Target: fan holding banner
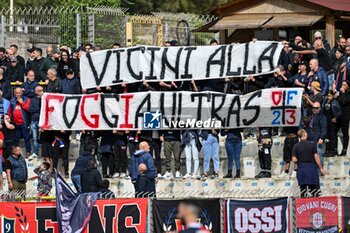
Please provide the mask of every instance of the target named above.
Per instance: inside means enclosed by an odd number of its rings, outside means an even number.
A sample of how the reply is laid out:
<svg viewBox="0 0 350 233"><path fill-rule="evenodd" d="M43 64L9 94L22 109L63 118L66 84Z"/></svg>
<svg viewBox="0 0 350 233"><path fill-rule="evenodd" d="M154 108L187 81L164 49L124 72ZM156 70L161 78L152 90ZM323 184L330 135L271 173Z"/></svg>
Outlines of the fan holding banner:
<svg viewBox="0 0 350 233"><path fill-rule="evenodd" d="M56 177L56 205L58 224L59 232L73 232L78 233L83 232L89 222L92 209L100 193L90 193L76 194L68 185L57 171L55 171Z"/></svg>

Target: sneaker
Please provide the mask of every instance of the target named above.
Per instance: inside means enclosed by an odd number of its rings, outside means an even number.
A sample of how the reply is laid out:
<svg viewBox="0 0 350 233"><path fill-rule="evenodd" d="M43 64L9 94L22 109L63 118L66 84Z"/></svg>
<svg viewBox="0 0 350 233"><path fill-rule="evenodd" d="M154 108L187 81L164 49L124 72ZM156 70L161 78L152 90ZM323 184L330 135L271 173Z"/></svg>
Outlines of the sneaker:
<svg viewBox="0 0 350 233"><path fill-rule="evenodd" d="M195 175L192 175L192 179L200 179L201 177L201 176L197 174L193 174Z"/></svg>
<svg viewBox="0 0 350 233"><path fill-rule="evenodd" d="M264 172L264 176L261 178L271 178L272 174L271 176L271 172Z"/></svg>
<svg viewBox="0 0 350 233"><path fill-rule="evenodd" d="M157 175L157 179L158 178L160 179L164 177L160 174L162 173L158 173Z"/></svg>
<svg viewBox="0 0 350 233"><path fill-rule="evenodd" d="M186 179L191 178L191 175L188 173L186 173L183 177L183 179Z"/></svg>
<svg viewBox="0 0 350 233"><path fill-rule="evenodd" d="M208 177L208 174L207 173L203 173L201 176L202 179L204 179Z"/></svg>
<svg viewBox="0 0 350 233"><path fill-rule="evenodd" d="M111 176L106 174L102 176L104 177L102 178L107 178L105 179L111 178Z"/></svg>
<svg viewBox="0 0 350 233"><path fill-rule="evenodd" d="M263 176L263 171L260 171L254 178L256 179L261 178L262 174Z"/></svg>
<svg viewBox="0 0 350 233"><path fill-rule="evenodd" d="M112 177L113 178L117 178L121 175L118 173L114 173Z"/></svg>
<svg viewBox="0 0 350 233"><path fill-rule="evenodd" d="M232 173L227 173L229 174L227 174L222 178L233 178Z"/></svg>
<svg viewBox="0 0 350 233"><path fill-rule="evenodd" d="M168 179L174 178L173 177L173 176L171 172L167 171L163 176L163 178Z"/></svg>
<svg viewBox="0 0 350 233"><path fill-rule="evenodd" d="M271 173L270 172L262 171L257 175L255 177L256 179L263 178L271 178Z"/></svg>
<svg viewBox="0 0 350 233"><path fill-rule="evenodd" d="M293 171L290 177L292 178L296 178L297 174L297 172L295 171Z"/></svg>
<svg viewBox="0 0 350 233"><path fill-rule="evenodd" d="M120 173L120 177L119 175L120 178L125 178L126 177L126 173Z"/></svg>
<svg viewBox="0 0 350 233"><path fill-rule="evenodd" d="M218 176L220 175L216 172L214 172L214 174L210 177L213 179L220 177Z"/></svg>
<svg viewBox="0 0 350 233"><path fill-rule="evenodd" d="M181 175L180 171L176 171L175 176L175 178L181 178L182 175Z"/></svg>
<svg viewBox="0 0 350 233"><path fill-rule="evenodd" d="M346 156L347 152L346 148L345 150L344 148L339 156Z"/></svg>
<svg viewBox="0 0 350 233"><path fill-rule="evenodd" d="M289 174L284 171L282 173L278 175L278 178L288 178L288 176Z"/></svg>

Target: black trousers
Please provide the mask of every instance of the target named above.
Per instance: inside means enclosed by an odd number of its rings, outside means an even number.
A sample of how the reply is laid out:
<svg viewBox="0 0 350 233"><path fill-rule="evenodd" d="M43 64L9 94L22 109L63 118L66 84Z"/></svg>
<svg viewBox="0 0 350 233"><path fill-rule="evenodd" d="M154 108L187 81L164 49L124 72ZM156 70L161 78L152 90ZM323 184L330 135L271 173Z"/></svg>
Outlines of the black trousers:
<svg viewBox="0 0 350 233"><path fill-rule="evenodd" d="M260 167L262 170L266 170L270 171L271 169L271 162L272 164L271 155L271 148L266 148L268 153L265 153L265 148L261 149L263 150L259 150L258 155L259 159Z"/></svg>
<svg viewBox="0 0 350 233"><path fill-rule="evenodd" d="M114 145L114 154L113 158L114 170L115 173L126 173L127 167L127 146L116 143Z"/></svg>
<svg viewBox="0 0 350 233"><path fill-rule="evenodd" d="M102 172L103 176L107 175L107 167L109 170L109 175L111 175L112 177L114 169L113 168L113 153L107 152L103 152L102 155L101 159L102 165Z"/></svg>
<svg viewBox="0 0 350 233"><path fill-rule="evenodd" d="M138 142L133 142L129 141L128 143L128 147L130 155L130 157L133 155L138 148L139 144Z"/></svg>
<svg viewBox="0 0 350 233"><path fill-rule="evenodd" d="M340 127L342 131L343 137L343 150L346 150L348 148L349 140L349 130L350 114L344 113L340 118Z"/></svg>
<svg viewBox="0 0 350 233"><path fill-rule="evenodd" d="M155 158L155 164L157 169L157 173L161 173L162 169L161 156L161 141L158 139L153 139L151 143L151 149L150 147L151 153L152 154L153 154Z"/></svg>
<svg viewBox="0 0 350 233"><path fill-rule="evenodd" d="M56 170L57 168L59 159L61 158L63 160L63 164L65 173L65 175L68 175L69 173L69 163L68 159L69 149L70 144L69 141L64 141L64 147L60 147L56 145L53 148L53 165Z"/></svg>
<svg viewBox="0 0 350 233"><path fill-rule="evenodd" d="M327 143L326 147L328 152L333 152L337 151L338 145L337 133L339 129L336 123L331 122L331 120L328 120L327 128L328 132L329 143Z"/></svg>

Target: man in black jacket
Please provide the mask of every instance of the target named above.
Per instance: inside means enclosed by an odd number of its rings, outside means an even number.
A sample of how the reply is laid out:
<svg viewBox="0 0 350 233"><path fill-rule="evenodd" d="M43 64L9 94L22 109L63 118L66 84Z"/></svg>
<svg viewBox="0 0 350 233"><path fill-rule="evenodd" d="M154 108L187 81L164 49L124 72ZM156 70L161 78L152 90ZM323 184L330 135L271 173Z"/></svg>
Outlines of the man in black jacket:
<svg viewBox="0 0 350 233"><path fill-rule="evenodd" d="M28 52L32 51L33 57L34 58L33 60L29 62L27 60L27 64L26 71L33 70L35 74L35 81L37 81L38 82L43 80L43 78L40 72L40 67L44 60L44 59L42 56L42 49L33 47L33 48L27 50Z"/></svg>
<svg viewBox="0 0 350 233"><path fill-rule="evenodd" d="M313 105L311 118L310 123L310 127L312 128L313 134L313 141L316 146L317 144L317 152L319 156L323 167L324 161L324 160L323 156L325 152L326 147L325 140L327 137L327 119L323 112L321 110L321 106L319 102L315 102Z"/></svg>
<svg viewBox="0 0 350 233"><path fill-rule="evenodd" d="M33 140L34 148L34 153L32 154L32 158L37 157L39 148L39 125L38 127L40 114L41 106L41 98L44 92L43 91L43 87L38 85L35 89L35 91L36 97L32 98L30 104L29 111L31 115L31 128Z"/></svg>
<svg viewBox="0 0 350 233"><path fill-rule="evenodd" d="M4 71L3 68L0 67L0 89L3 93L2 97L8 100L12 99L11 98L12 93L11 88L11 86L9 80L6 79L4 75Z"/></svg>
<svg viewBox="0 0 350 233"><path fill-rule="evenodd" d="M47 76L49 81L47 87L47 92L50 93L60 93L61 85L61 81L58 77L57 75L57 71L54 69L49 69L47 72Z"/></svg>
<svg viewBox="0 0 350 233"><path fill-rule="evenodd" d="M80 79L75 77L75 74L73 70L71 69L69 69L66 73L66 78L61 81L60 93L67 94L81 94L81 90Z"/></svg>
<svg viewBox="0 0 350 233"><path fill-rule="evenodd" d="M349 89L350 84L349 80L343 80L342 83L340 90L336 95L342 111L342 115L340 118L340 123L338 127L340 127L342 131L343 137L343 148L341 153L340 156L346 156L347 154L347 150L349 142L349 132L350 112L350 87ZM350 50L350 47L346 47L349 48Z"/></svg>
<svg viewBox="0 0 350 233"><path fill-rule="evenodd" d="M39 82L35 81L35 75L34 71L30 70L27 73L27 80L22 84L23 94L25 96L32 99L32 98L36 97L35 89L38 85L38 83Z"/></svg>
<svg viewBox="0 0 350 233"><path fill-rule="evenodd" d="M102 177L100 173L97 169L96 165L96 161L95 159L91 159L88 164L88 168L83 171L81 175L81 183L82 193L93 192L98 192L100 191L102 186L101 187L102 181Z"/></svg>
<svg viewBox="0 0 350 233"><path fill-rule="evenodd" d="M83 155L79 156L75 163L75 165L71 172L71 179L73 184L78 192L81 192L81 176L85 169L87 169L89 164L89 161L95 158L94 156L95 150L95 146L93 145L87 145L85 149L85 151Z"/></svg>

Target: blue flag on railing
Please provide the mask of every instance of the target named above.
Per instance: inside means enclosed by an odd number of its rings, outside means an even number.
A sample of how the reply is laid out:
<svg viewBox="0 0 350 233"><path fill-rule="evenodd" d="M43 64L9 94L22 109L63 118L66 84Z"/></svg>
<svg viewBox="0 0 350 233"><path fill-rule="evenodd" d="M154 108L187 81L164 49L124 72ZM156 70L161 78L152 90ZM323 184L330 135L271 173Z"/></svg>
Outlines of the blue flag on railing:
<svg viewBox="0 0 350 233"><path fill-rule="evenodd" d="M67 232L71 232L78 233L82 232L89 222L92 209L100 193L88 193L78 194L73 191L57 171L56 172L56 207L58 222L59 233Z"/></svg>

